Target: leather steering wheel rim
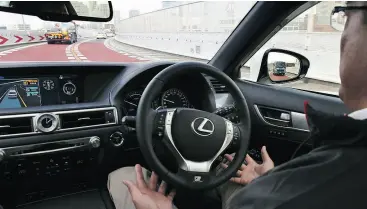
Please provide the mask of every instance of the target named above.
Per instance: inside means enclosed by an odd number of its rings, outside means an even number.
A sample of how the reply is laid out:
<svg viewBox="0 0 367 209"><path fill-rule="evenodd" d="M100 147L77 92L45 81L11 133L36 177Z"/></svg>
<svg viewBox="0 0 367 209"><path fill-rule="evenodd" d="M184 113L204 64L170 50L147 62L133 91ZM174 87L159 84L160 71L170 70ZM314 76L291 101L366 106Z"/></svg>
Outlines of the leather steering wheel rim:
<svg viewBox="0 0 367 209"><path fill-rule="evenodd" d="M235 82L224 73L211 65L195 62L183 62L169 66L156 75L148 84L143 93L138 106L136 118L136 128L137 136L143 156L152 170L156 172L161 178L177 187L194 190L201 190L214 188L228 180L235 174L243 162L247 151L251 133L251 120L248 106L245 98ZM151 108L151 104L155 98L159 95L165 84L171 77L178 76L189 72L194 73L202 73L215 78L225 86L234 99L238 112L240 123L236 125L235 129L239 135L236 152L234 159L225 170L215 176L211 175L206 179L207 176L200 172L194 172L183 170L184 175L173 173L166 168L160 161L154 151L152 136L155 130L157 119L157 112ZM191 114L207 114L202 111L196 110L189 110L182 108L177 109L178 116L182 112L181 116L176 117L185 117ZM218 116L208 115L208 117L214 118L213 122L219 121ZM167 138L167 130L165 130L165 138ZM168 128L167 123L167 119L164 127ZM189 125L182 123L181 127ZM177 137L182 133L175 133ZM177 118L176 123L181 123ZM226 128L226 134L230 134ZM223 119L227 125L229 123ZM214 123L212 127L214 132ZM171 143L167 139L166 142ZM168 117L168 112L165 116ZM193 121L191 125L195 123ZM220 128L218 127L218 133ZM203 136L202 138L206 140ZM200 150L195 151L200 152Z"/></svg>

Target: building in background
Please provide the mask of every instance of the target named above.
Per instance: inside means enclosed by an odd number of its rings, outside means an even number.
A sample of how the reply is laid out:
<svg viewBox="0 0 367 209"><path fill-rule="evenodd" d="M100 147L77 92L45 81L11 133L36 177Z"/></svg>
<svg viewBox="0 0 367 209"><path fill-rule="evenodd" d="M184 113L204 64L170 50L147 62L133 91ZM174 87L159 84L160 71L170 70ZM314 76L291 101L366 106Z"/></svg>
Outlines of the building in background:
<svg viewBox="0 0 367 209"><path fill-rule="evenodd" d="M97 17L101 17L106 18L110 16L110 9L108 4L106 3L102 4L100 4L97 6L100 16Z"/></svg>
<svg viewBox="0 0 367 209"><path fill-rule="evenodd" d="M89 10L88 5L83 2L77 1L71 1L71 3L75 10L79 16L84 16L88 17L89 15Z"/></svg>
<svg viewBox="0 0 367 209"><path fill-rule="evenodd" d="M134 17L140 15L140 11L138 10L132 9L134 10L129 10L129 18Z"/></svg>
<svg viewBox="0 0 367 209"><path fill-rule="evenodd" d="M89 1L88 4L89 14L92 14L94 10L95 10L97 6L97 2L95 1Z"/></svg>
<svg viewBox="0 0 367 209"><path fill-rule="evenodd" d="M115 10L113 12L113 22L116 26L118 24L121 19L120 12L121 11Z"/></svg>
<svg viewBox="0 0 367 209"><path fill-rule="evenodd" d="M107 24L104 24L103 30L104 28L106 30L107 28L110 32L114 33L115 31L115 25L114 24L110 24L106 23Z"/></svg>
<svg viewBox="0 0 367 209"><path fill-rule="evenodd" d="M0 26L0 30L7 30L7 26Z"/></svg>
<svg viewBox="0 0 367 209"><path fill-rule="evenodd" d="M340 6L344 3L343 2L325 1L326 2L321 2L315 6L306 11L305 13L297 17L286 25L286 26L281 29L284 31L293 31L298 32L296 31L313 32L335 32L335 30L331 27L330 22L330 14L332 10L335 6Z"/></svg>
<svg viewBox="0 0 367 209"><path fill-rule="evenodd" d="M98 3L98 1L90 1L88 2L80 2L80 4L75 4L79 10L83 11L83 13L87 13L88 14L87 16L103 18L106 18L110 16L109 7L108 3ZM77 8L76 11L78 12ZM86 7L86 8L84 7L85 5ZM75 8L74 4L73 5Z"/></svg>
<svg viewBox="0 0 367 209"><path fill-rule="evenodd" d="M340 1L325 1L327 2L322 2L316 5L315 8L313 20L313 32L335 32L335 30L331 27L330 22L330 14L332 10L333 10L335 6L339 6L343 3Z"/></svg>

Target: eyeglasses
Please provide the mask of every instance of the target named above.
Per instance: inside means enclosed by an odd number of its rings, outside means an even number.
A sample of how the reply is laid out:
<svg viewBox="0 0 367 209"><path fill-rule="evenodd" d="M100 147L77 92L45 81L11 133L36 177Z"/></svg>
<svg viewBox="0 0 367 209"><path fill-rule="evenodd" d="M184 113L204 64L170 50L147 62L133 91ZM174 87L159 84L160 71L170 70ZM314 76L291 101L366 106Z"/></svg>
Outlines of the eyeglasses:
<svg viewBox="0 0 367 209"><path fill-rule="evenodd" d="M331 13L330 20L330 24L335 30L339 31L343 31L345 26L346 21L347 23L347 18L346 11L349 10L367 10L367 6L335 6Z"/></svg>

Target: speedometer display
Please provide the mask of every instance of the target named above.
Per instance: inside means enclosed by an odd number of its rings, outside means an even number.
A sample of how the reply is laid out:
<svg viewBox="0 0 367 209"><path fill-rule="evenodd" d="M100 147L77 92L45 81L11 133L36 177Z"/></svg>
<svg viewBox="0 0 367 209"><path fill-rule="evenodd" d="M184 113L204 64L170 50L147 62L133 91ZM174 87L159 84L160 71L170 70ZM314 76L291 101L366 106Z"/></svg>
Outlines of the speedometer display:
<svg viewBox="0 0 367 209"><path fill-rule="evenodd" d="M141 96L142 93L139 91L134 91L127 94L126 95L123 101L125 103L123 104L124 110L126 115L131 116L135 116Z"/></svg>
<svg viewBox="0 0 367 209"><path fill-rule="evenodd" d="M187 98L181 90L174 88L167 90L162 96L162 106L163 108L167 108L182 107L189 108L189 103Z"/></svg>
<svg viewBox="0 0 367 209"><path fill-rule="evenodd" d="M125 113L125 115L130 116L135 116L137 112L138 105L142 95L143 91L133 91L128 93L124 96L123 105L123 109ZM157 109L159 106L159 97L152 102L151 106L153 109Z"/></svg>

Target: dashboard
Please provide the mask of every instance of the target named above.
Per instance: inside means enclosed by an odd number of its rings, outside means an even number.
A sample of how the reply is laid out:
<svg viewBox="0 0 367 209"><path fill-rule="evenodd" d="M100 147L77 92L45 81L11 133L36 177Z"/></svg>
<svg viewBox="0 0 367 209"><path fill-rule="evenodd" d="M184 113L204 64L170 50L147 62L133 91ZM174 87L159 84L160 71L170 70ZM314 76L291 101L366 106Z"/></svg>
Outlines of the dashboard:
<svg viewBox="0 0 367 209"><path fill-rule="evenodd" d="M7 194L0 197L0 204L10 204L9 208L56 196L60 194L71 193L99 187L99 182L105 183L105 178L109 172L124 165L131 165L138 163L144 165L144 161L141 156L135 130L126 126L122 121L123 116L134 116L138 107L141 95L151 79L164 69L172 64L167 62L141 63L0 63L0 187L7 191ZM209 79L200 73L192 73L175 77L165 84L151 105L153 109L178 107L193 108L211 112L216 110L216 95Z"/></svg>
<svg viewBox="0 0 367 209"><path fill-rule="evenodd" d="M82 98L83 91L81 82L77 75L49 75L51 76L33 77L24 77L4 76L0 76L0 109L7 108L24 108L38 106L42 106L62 104L68 104L79 103L83 101Z"/></svg>
<svg viewBox="0 0 367 209"><path fill-rule="evenodd" d="M178 107L199 109L212 112L215 108L213 101L214 97L214 93L209 84L209 83L202 74L196 73L186 75L182 75L171 80L165 84L159 95L156 95L155 99L150 106L154 109L176 108ZM135 116L139 103L141 97L145 88L149 82L159 71L153 70L144 73L136 77L124 86L122 93L122 98L121 105L124 116Z"/></svg>
<svg viewBox="0 0 367 209"><path fill-rule="evenodd" d="M61 195L104 187L108 173L124 166L132 166L137 163L148 167L141 154L135 128L130 127L123 120L124 116L135 116L142 93L151 79L174 62L117 63L77 62L31 63L0 63L0 187L7 192L0 196L0 205L10 208ZM308 127L303 114L291 111L293 106L277 107L274 103L274 97L264 96L274 94L273 88L249 82L236 81L246 98L250 111L252 129L250 146L255 148L248 152L255 160L261 158L258 148L265 144L278 149L280 147L290 153L309 136ZM153 109L177 107L193 108L217 114L233 122L239 122L234 102L227 89L216 80L194 71L186 75L179 75L165 83L160 93L156 95L151 105ZM276 119L285 113L298 120L292 121L304 125L304 128L295 130L291 127L279 126L285 121ZM274 162L284 162L291 157L286 154L274 158ZM168 153L157 143L156 149L159 155ZM166 164L173 157L162 156ZM282 98L291 99L288 94L283 92ZM339 111L343 110L344 106L339 106ZM309 152L308 148L304 148L304 152Z"/></svg>

